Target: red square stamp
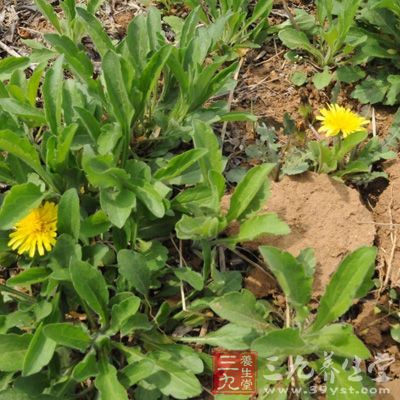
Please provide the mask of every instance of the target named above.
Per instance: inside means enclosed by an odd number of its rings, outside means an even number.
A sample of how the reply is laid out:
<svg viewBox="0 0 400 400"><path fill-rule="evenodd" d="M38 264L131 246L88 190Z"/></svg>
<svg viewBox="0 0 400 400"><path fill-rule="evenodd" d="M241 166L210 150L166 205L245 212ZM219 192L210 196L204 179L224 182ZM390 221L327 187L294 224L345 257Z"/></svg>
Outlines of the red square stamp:
<svg viewBox="0 0 400 400"><path fill-rule="evenodd" d="M213 383L212 394L255 394L257 390L256 384L257 380L257 355L255 352L247 351L234 351L222 350L213 352Z"/></svg>

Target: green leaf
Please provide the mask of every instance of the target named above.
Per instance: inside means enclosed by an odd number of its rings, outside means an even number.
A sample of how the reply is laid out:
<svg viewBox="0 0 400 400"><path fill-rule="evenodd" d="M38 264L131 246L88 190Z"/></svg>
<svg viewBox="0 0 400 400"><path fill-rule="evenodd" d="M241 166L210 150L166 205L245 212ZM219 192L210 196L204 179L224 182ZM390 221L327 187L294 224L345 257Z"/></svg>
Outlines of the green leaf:
<svg viewBox="0 0 400 400"><path fill-rule="evenodd" d="M329 85L333 77L333 75L330 71L328 67L325 67L323 71L324 72L317 73L313 75L312 81L315 85L316 89L321 90Z"/></svg>
<svg viewBox="0 0 400 400"><path fill-rule="evenodd" d="M102 65L107 91L110 101L114 117L120 124L125 135L129 130L130 125L134 110L128 95L127 89L124 83L125 81L122 70L121 62L119 56L115 53L110 51L105 54L102 63Z"/></svg>
<svg viewBox="0 0 400 400"><path fill-rule="evenodd" d="M66 36L62 36L55 34L47 34L43 36L59 53L64 55L67 62L72 69L79 77L85 81L91 86L93 86L92 76L93 74L93 66L91 61L84 51L80 50L72 40Z"/></svg>
<svg viewBox="0 0 400 400"><path fill-rule="evenodd" d="M319 62L324 60L322 53L311 44L306 34L293 28L287 28L280 31L278 35L283 44L289 48L293 50L301 49L307 51L315 57Z"/></svg>
<svg viewBox="0 0 400 400"><path fill-rule="evenodd" d="M284 329L278 329L267 333L266 335L256 339L252 344L251 349L257 352L259 357L282 356L289 357L287 356L303 355L311 352L307 347L307 345L300 336L299 330L294 328L286 328Z"/></svg>
<svg viewBox="0 0 400 400"><path fill-rule="evenodd" d="M154 174L154 178L161 180L167 181L180 175L182 175L183 172L200 159L206 154L207 154L208 150L203 148L198 149L192 149L174 157L168 161L167 165L161 168Z"/></svg>
<svg viewBox="0 0 400 400"><path fill-rule="evenodd" d="M340 362L334 361L331 365L331 371L334 371L334 379L328 379L326 384L327 386L326 390L327 400L369 400L372 398L368 394L367 388L363 386L363 380L358 380L354 379L356 374L355 374L354 367L348 370L343 368L344 364ZM361 374L357 374L361 378L362 378ZM370 393L376 393L375 391ZM386 397L384 394L382 397Z"/></svg>
<svg viewBox="0 0 400 400"><path fill-rule="evenodd" d="M21 160L25 163L41 176L45 175L45 171L41 165L39 155L36 150L26 137L22 137L19 135L9 130L0 130L0 149L9 153L15 156Z"/></svg>
<svg viewBox="0 0 400 400"><path fill-rule="evenodd" d="M285 235L290 233L290 229L288 225L284 222L274 213L265 213L267 214L253 216L246 220L240 225L240 229L238 234L227 239L228 241L241 242L254 240L260 237L267 235Z"/></svg>
<svg viewBox="0 0 400 400"><path fill-rule="evenodd" d="M148 291L150 286L150 271L147 266L145 257L141 254L130 250L120 250L117 255L119 271L122 276L127 280L132 287L145 296L147 296Z"/></svg>
<svg viewBox="0 0 400 400"><path fill-rule="evenodd" d="M337 78L340 81L347 83L353 83L359 80L364 78L367 74L360 68L361 67L348 65L349 66L344 66L339 68L336 70Z"/></svg>
<svg viewBox="0 0 400 400"><path fill-rule="evenodd" d="M303 265L289 253L270 246L260 246L259 249L266 263L276 277L290 304L296 308L299 309L308 304L311 298L312 286L312 277L307 274Z"/></svg>
<svg viewBox="0 0 400 400"><path fill-rule="evenodd" d="M55 12L51 4L46 0L35 0L36 5L41 13L47 18L58 32L61 33L62 31L59 18Z"/></svg>
<svg viewBox="0 0 400 400"><path fill-rule="evenodd" d="M138 198L143 204L152 214L158 218L162 218L165 214L165 207L161 196L154 186L143 180L139 180L136 185L129 186L133 190Z"/></svg>
<svg viewBox="0 0 400 400"><path fill-rule="evenodd" d="M128 365L121 371L123 375L123 382L126 387L135 385L140 381L147 378L154 373L155 364L150 360L143 359L137 362Z"/></svg>
<svg viewBox="0 0 400 400"><path fill-rule="evenodd" d="M6 75L7 76L14 72L14 71L19 69L26 68L29 64L30 61L28 57L7 57L0 60L0 76L2 81Z"/></svg>
<svg viewBox="0 0 400 400"><path fill-rule="evenodd" d="M21 118L30 122L36 123L37 125L41 125L46 124L46 119L44 113L39 109L34 107L27 103L22 103L15 99L11 98L0 98L0 108L9 113L17 116Z"/></svg>
<svg viewBox="0 0 400 400"><path fill-rule="evenodd" d="M60 56L56 61L52 67L46 73L43 84L42 89L44 104L44 109L47 122L53 135L57 136L59 127L61 126L61 110L63 83L63 67L64 57Z"/></svg>
<svg viewBox="0 0 400 400"><path fill-rule="evenodd" d="M72 281L74 288L78 294L89 306L93 310L99 315L103 324L105 324L107 317L107 306L109 299L109 295L106 282L101 272L88 263L83 261L73 260L69 266Z"/></svg>
<svg viewBox="0 0 400 400"><path fill-rule="evenodd" d="M366 131L362 131L358 132L355 132L348 136L344 139L341 142L336 148L335 146L335 157L337 161L340 161L349 153L359 144L363 142L368 136L368 132Z"/></svg>
<svg viewBox="0 0 400 400"><path fill-rule="evenodd" d="M103 210L99 210L99 211L85 219L81 224L80 237L86 238L90 238L106 232L108 231L111 225L107 216Z"/></svg>
<svg viewBox="0 0 400 400"><path fill-rule="evenodd" d="M390 332L392 339L399 343L400 343L400 325L398 324L397 324L392 327Z"/></svg>
<svg viewBox="0 0 400 400"><path fill-rule="evenodd" d="M259 166L254 167L248 171L246 175L237 186L231 198L229 212L228 210L227 218L228 222L238 219L252 213L257 212L259 208L253 210L252 204L253 200L260 196L260 191L264 193L269 189L265 187L265 183L268 182L268 175L274 167L274 164L264 164ZM266 194L261 196L264 200L266 198ZM260 206L259 202L256 206Z"/></svg>
<svg viewBox="0 0 400 400"><path fill-rule="evenodd" d="M189 268L181 267L183 268L175 269L174 271L175 275L181 280L186 282L190 284L194 289L199 291L203 289L204 283L203 276L197 272L192 270Z"/></svg>
<svg viewBox="0 0 400 400"><path fill-rule="evenodd" d="M221 347L228 350L244 350L249 349L251 344L258 336L258 335L253 328L241 326L231 323L229 323L221 328L202 337L183 337L179 338L179 341L184 342L200 344L204 345L205 344L212 346Z"/></svg>
<svg viewBox="0 0 400 400"><path fill-rule="evenodd" d="M83 359L78 363L74 367L72 373L72 378L78 382L82 382L85 380L98 374L98 367L96 355L93 349L88 353L87 353Z"/></svg>
<svg viewBox="0 0 400 400"><path fill-rule="evenodd" d="M13 334L1 334L0 337L0 371L5 372L12 372L22 370L25 356L32 338L32 335L28 334L21 335Z"/></svg>
<svg viewBox="0 0 400 400"><path fill-rule="evenodd" d="M388 90L390 85L385 82L381 80L375 79L368 79L362 81L355 89L351 94L351 96L359 101L364 104L374 104L380 102L382 102Z"/></svg>
<svg viewBox="0 0 400 400"><path fill-rule="evenodd" d="M130 296L126 298L117 304L113 305L111 313L111 331L118 331L131 316L135 315L139 308L141 303L140 298L131 294Z"/></svg>
<svg viewBox="0 0 400 400"><path fill-rule="evenodd" d="M67 323L52 323L54 324L49 324L43 327L43 332L45 336L54 341L59 345L79 350L84 352L91 343L91 339L88 333L82 327L78 325L74 325Z"/></svg>
<svg viewBox="0 0 400 400"><path fill-rule="evenodd" d="M342 324L332 324L325 327L315 333L308 335L304 335L303 339L311 345L316 346L319 352L332 352L337 356L353 359L355 357L362 359L368 359L371 355L368 349L361 340L356 337L353 333L353 329L350 325Z"/></svg>
<svg viewBox="0 0 400 400"><path fill-rule="evenodd" d="M172 360L165 357L163 352L155 352L149 357L156 365L155 371L161 371L167 374L167 379L163 379L159 383L157 379L160 375L159 374L155 374L148 378L147 378L151 383L155 384L164 395L177 399L185 399L199 396L203 390L199 381L193 373L186 368L184 368Z"/></svg>
<svg viewBox="0 0 400 400"><path fill-rule="evenodd" d="M346 312L352 304L353 300L357 297L357 293L367 279L371 279L377 251L376 247L362 247L353 252L344 259L331 279L321 299L316 318L310 329L316 331L338 318Z"/></svg>
<svg viewBox="0 0 400 400"><path fill-rule="evenodd" d="M400 91L400 75L389 75L386 80L390 83L390 87L387 93L387 98L384 104L387 105L394 105L398 103Z"/></svg>
<svg viewBox="0 0 400 400"><path fill-rule="evenodd" d="M197 217L191 217L187 215L183 215L180 220L176 224L176 231L178 239L186 239L197 240L210 239L214 238L218 235L219 231L219 222L218 218L214 217L205 216Z"/></svg>
<svg viewBox="0 0 400 400"><path fill-rule="evenodd" d="M207 154L199 160L199 164L201 169L204 180L208 182L208 177L209 171L214 170L218 172L222 173L224 168L222 158L222 151L216 136L213 131L209 125L196 119L193 123L193 139L194 145L196 149L204 149L209 150Z"/></svg>
<svg viewBox="0 0 400 400"><path fill-rule="evenodd" d="M14 186L7 192L0 210L0 229L3 230L11 229L15 224L26 216L33 209L39 206L44 196L39 187L31 183L26 183Z"/></svg>
<svg viewBox="0 0 400 400"><path fill-rule="evenodd" d="M136 109L136 117L138 117L143 111L145 107L148 103L152 92L155 88L158 81L161 73L171 53L172 46L166 45L153 54L149 61L145 66L142 72L139 82L139 88L142 93L141 105L137 111Z"/></svg>
<svg viewBox="0 0 400 400"><path fill-rule="evenodd" d="M111 399L116 400L128 400L128 396L126 391L120 382L117 377L117 372L116 368L112 365L108 363L101 361L100 371L96 378L95 383L96 388L99 390L99 400L107 400Z"/></svg>
<svg viewBox="0 0 400 400"><path fill-rule="evenodd" d="M92 14L86 10L80 7L76 7L76 10L80 18L84 21L84 25L93 41L94 44L99 52L100 56L103 58L107 51L116 49L115 48L103 27L97 18Z"/></svg>
<svg viewBox="0 0 400 400"><path fill-rule="evenodd" d="M297 71L292 74L291 78L290 78L292 83L297 86L301 86L306 83L308 78L306 73L302 71Z"/></svg>
<svg viewBox="0 0 400 400"><path fill-rule="evenodd" d="M57 229L60 234L65 233L70 235L77 240L79 238L80 230L80 211L79 198L76 189L72 188L63 194L58 205L58 212Z"/></svg>
<svg viewBox="0 0 400 400"><path fill-rule="evenodd" d="M229 293L212 301L209 307L222 318L240 326L251 327L260 330L269 328L269 324L264 319L256 307L256 299L252 293L247 290Z"/></svg>
<svg viewBox="0 0 400 400"><path fill-rule="evenodd" d="M20 272L19 274L12 277L7 280L7 286L17 286L26 287L38 283L45 281L51 273L51 270L45 267L36 267Z"/></svg>
<svg viewBox="0 0 400 400"><path fill-rule="evenodd" d="M50 362L53 357L56 346L56 342L46 337L43 332L43 326L41 323L36 330L32 339L30 343L24 359L22 375L27 376L34 374L38 372L45 366Z"/></svg>
<svg viewBox="0 0 400 400"><path fill-rule="evenodd" d="M103 189L100 193L100 203L102 208L107 214L109 219L113 224L119 228L122 228L129 217L132 211L136 204L136 198L135 194L131 191L126 189L122 189L121 191L115 191L108 189Z"/></svg>

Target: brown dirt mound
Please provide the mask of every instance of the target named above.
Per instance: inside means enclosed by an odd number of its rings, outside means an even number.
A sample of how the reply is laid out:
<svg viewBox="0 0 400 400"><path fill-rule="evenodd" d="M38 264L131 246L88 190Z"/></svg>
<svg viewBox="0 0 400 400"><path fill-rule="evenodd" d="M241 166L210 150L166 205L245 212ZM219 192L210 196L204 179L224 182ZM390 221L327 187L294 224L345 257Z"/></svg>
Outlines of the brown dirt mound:
<svg viewBox="0 0 400 400"><path fill-rule="evenodd" d="M379 258L385 270L385 280L387 284L390 280L392 286L400 286L400 234L399 230L400 218L400 162L398 160L388 163L385 169L389 176L389 185L379 198L379 200L374 210L374 216L377 228L377 242L379 249ZM390 276L386 279L387 273Z"/></svg>
<svg viewBox="0 0 400 400"><path fill-rule="evenodd" d="M345 255L363 245L372 245L375 235L375 228L371 213L362 204L358 192L331 178L324 174L308 173L293 177L284 177L280 183L272 183L271 196L263 210L276 212L291 228L291 232L288 236L266 237L243 245L249 248L254 249L266 244L278 247L296 255L304 248L310 247L315 250L317 265L314 286L315 293L320 294L325 287L331 275ZM234 224L228 229L228 233L232 233L239 228ZM226 198L223 203L228 203L230 198Z"/></svg>

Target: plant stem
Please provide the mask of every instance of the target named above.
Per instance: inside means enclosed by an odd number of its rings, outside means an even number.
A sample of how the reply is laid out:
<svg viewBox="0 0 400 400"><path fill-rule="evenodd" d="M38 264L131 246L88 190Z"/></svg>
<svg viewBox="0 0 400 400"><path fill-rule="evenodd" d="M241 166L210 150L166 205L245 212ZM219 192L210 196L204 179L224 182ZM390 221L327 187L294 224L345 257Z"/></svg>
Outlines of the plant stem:
<svg viewBox="0 0 400 400"><path fill-rule="evenodd" d="M3 284L0 284L0 292L6 292L13 295L18 296L31 303L36 303L36 300L32 297L24 293L7 286Z"/></svg>

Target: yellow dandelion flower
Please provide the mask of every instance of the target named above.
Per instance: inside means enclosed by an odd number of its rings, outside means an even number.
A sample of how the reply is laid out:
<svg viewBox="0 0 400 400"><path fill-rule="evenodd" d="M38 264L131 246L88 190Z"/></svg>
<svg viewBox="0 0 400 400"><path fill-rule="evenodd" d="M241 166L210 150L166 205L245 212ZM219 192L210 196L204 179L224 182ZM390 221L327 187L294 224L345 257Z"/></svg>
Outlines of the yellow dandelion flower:
<svg viewBox="0 0 400 400"><path fill-rule="evenodd" d="M42 257L45 253L45 250L49 252L56 243L57 227L57 205L51 202L45 202L45 204L31 211L30 214L17 223L15 227L15 231L10 234L10 240L7 245L14 250L18 249L18 253L22 254L29 251L29 257L33 258L37 250Z"/></svg>
<svg viewBox="0 0 400 400"><path fill-rule="evenodd" d="M346 137L353 133L366 130L365 125L369 124L368 120L360 116L349 109L333 103L326 108L320 110L321 115L316 118L322 122L319 132L323 132L327 136L336 136L341 133L344 137Z"/></svg>

